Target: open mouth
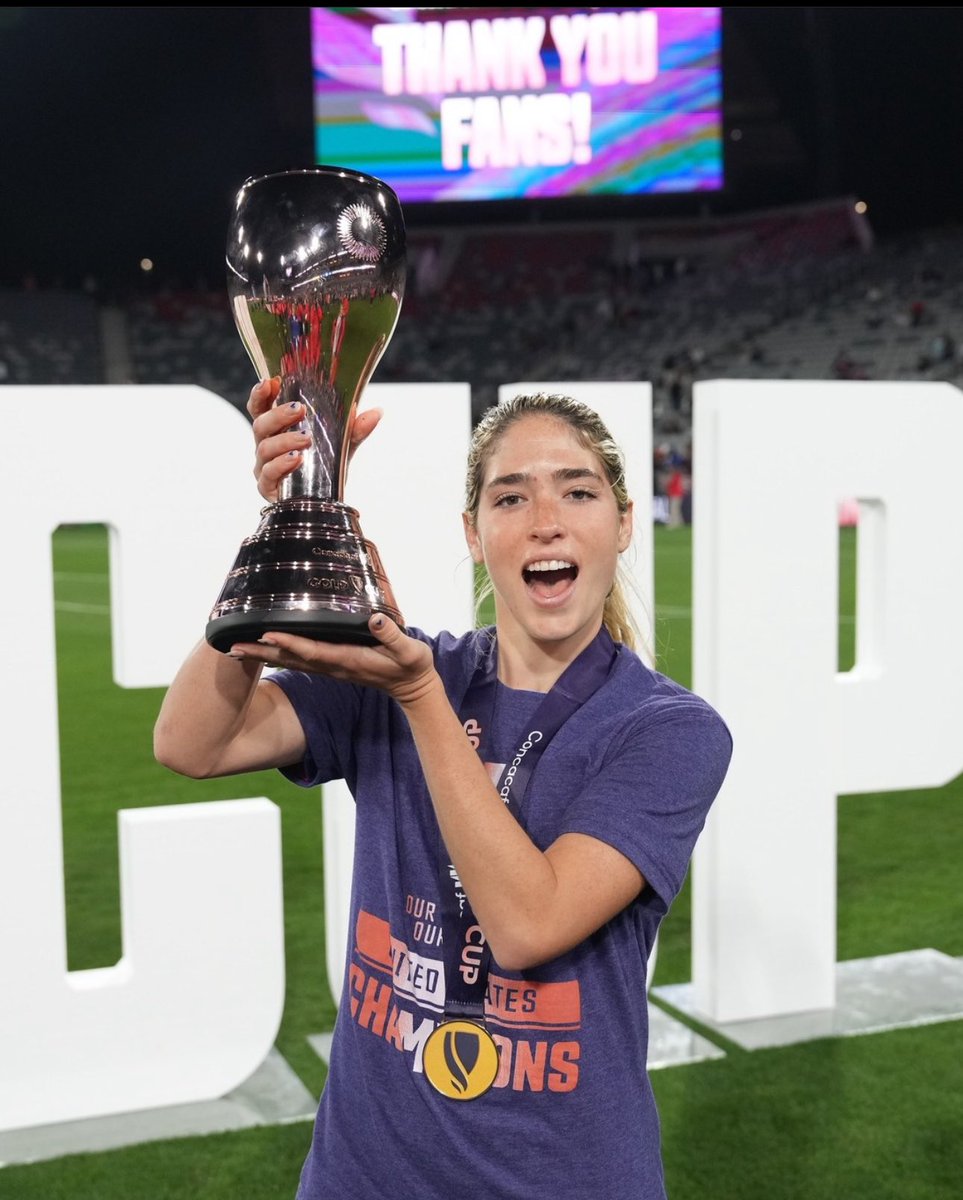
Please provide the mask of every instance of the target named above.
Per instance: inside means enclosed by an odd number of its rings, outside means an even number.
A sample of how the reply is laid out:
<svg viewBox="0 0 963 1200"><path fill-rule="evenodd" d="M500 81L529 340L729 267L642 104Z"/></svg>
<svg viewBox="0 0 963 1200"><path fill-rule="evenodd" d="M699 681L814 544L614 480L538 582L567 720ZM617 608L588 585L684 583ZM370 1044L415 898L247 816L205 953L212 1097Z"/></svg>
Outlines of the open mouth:
<svg viewBox="0 0 963 1200"><path fill-rule="evenodd" d="M529 589L539 598L549 599L564 592L570 584L574 582L578 574L578 567L569 561L553 559L534 562L523 569L523 579Z"/></svg>

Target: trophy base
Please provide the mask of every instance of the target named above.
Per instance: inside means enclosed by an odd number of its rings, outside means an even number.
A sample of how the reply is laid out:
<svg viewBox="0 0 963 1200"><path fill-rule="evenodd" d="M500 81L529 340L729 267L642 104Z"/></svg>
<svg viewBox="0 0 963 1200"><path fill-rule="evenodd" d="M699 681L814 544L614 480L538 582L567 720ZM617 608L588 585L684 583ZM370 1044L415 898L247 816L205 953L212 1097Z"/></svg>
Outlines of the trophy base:
<svg viewBox="0 0 963 1200"><path fill-rule="evenodd" d="M332 610L314 613L297 610L277 609L235 613L226 615L209 622L205 633L206 641L224 654L235 644L256 642L266 633L272 631L286 633L315 640L365 645L375 645L377 640L369 632L368 623L371 613L336 612Z"/></svg>
<svg viewBox="0 0 963 1200"><path fill-rule="evenodd" d="M336 500L286 499L264 510L257 532L244 541L208 621L204 637L217 650L225 654L235 643L256 641L272 630L323 641L372 645L377 643L367 627L371 616L380 611L405 628L375 547L362 537L357 511Z"/></svg>

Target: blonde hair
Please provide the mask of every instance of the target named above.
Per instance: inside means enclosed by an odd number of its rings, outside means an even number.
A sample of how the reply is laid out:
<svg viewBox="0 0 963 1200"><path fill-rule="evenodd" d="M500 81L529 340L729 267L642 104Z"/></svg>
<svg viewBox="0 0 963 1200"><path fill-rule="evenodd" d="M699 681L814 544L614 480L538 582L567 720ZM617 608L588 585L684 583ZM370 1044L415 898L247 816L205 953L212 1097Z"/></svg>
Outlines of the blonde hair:
<svg viewBox="0 0 963 1200"><path fill-rule="evenodd" d="M492 406L484 412L473 432L467 462L465 513L472 525L476 524L486 466L499 441L513 424L527 415L548 415L566 423L586 448L592 451L600 461L612 490L620 514L627 513L630 502L626 487L624 458L620 449L596 412L580 402L560 394L536 393L516 396L510 401ZM642 639L626 599L627 581L620 566L603 608L603 623L614 640L636 650ZM486 570L476 591L476 611L494 589Z"/></svg>

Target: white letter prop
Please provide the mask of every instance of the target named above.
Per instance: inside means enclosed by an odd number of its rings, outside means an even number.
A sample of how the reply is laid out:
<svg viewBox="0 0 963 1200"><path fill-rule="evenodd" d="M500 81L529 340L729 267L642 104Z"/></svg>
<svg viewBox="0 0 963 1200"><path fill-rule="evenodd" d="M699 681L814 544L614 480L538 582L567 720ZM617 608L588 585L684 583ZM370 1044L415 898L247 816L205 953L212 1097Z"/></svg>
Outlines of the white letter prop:
<svg viewBox="0 0 963 1200"><path fill-rule="evenodd" d="M833 1008L835 1000L836 914L836 795L941 786L963 769L963 639L959 636L963 573L963 541L956 530L963 510L963 481L958 462L963 439L963 395L944 383L728 381L697 383L694 412L694 572L693 687L720 710L734 734L734 754L729 774L697 848L693 876L693 1007L719 1023ZM856 662L852 672L837 674L838 506L848 496L860 501Z"/></svg>
<svg viewBox="0 0 963 1200"><path fill-rule="evenodd" d="M253 441L245 418L226 401L197 387L13 387L1 392L8 457L0 479L0 507L16 516L6 523L4 551L8 572L0 589L0 624L5 632L5 689L0 717L0 757L5 773L0 805L0 1131L219 1097L252 1075L271 1049L283 1008L284 978L279 813L266 798L137 809L119 812L123 954L116 966L69 972L66 953L51 534L62 523L106 523L110 528L114 678L125 687L164 686L200 635L242 538L255 531L259 502L245 462L252 461ZM104 757L110 754L110 730L104 730Z"/></svg>
<svg viewBox="0 0 963 1200"><path fill-rule="evenodd" d="M370 384L365 391L365 407L382 407L384 415L376 431L355 457L350 467L345 499L358 510L363 533L377 547L405 622L432 635L445 629L459 634L473 627L473 569L460 521L464 503L464 472L471 427L470 389L466 383L436 384ZM354 854L355 812L352 798L344 780L323 785L323 819L326 957L329 985L336 1005L340 999L350 927L350 896Z"/></svg>

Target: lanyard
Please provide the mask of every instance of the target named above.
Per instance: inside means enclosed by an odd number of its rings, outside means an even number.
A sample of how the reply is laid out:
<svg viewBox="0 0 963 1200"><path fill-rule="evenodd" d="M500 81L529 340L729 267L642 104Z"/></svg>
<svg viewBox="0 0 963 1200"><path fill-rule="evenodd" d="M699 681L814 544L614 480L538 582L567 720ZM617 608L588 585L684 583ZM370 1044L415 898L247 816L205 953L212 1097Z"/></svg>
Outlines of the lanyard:
<svg viewBox="0 0 963 1200"><path fill-rule="evenodd" d="M529 723L529 728L517 741L518 749L503 769L496 789L514 816L520 820L520 804L541 757L553 737L575 711L594 694L608 676L616 657L616 646L604 626L587 648L568 666L539 705ZM483 1020L490 951L453 865L442 845L440 865L441 914L444 933L446 989L445 1017L463 1016ZM461 724L478 735L478 752L484 761L491 744L491 727L497 683L497 642L476 669L459 709Z"/></svg>

